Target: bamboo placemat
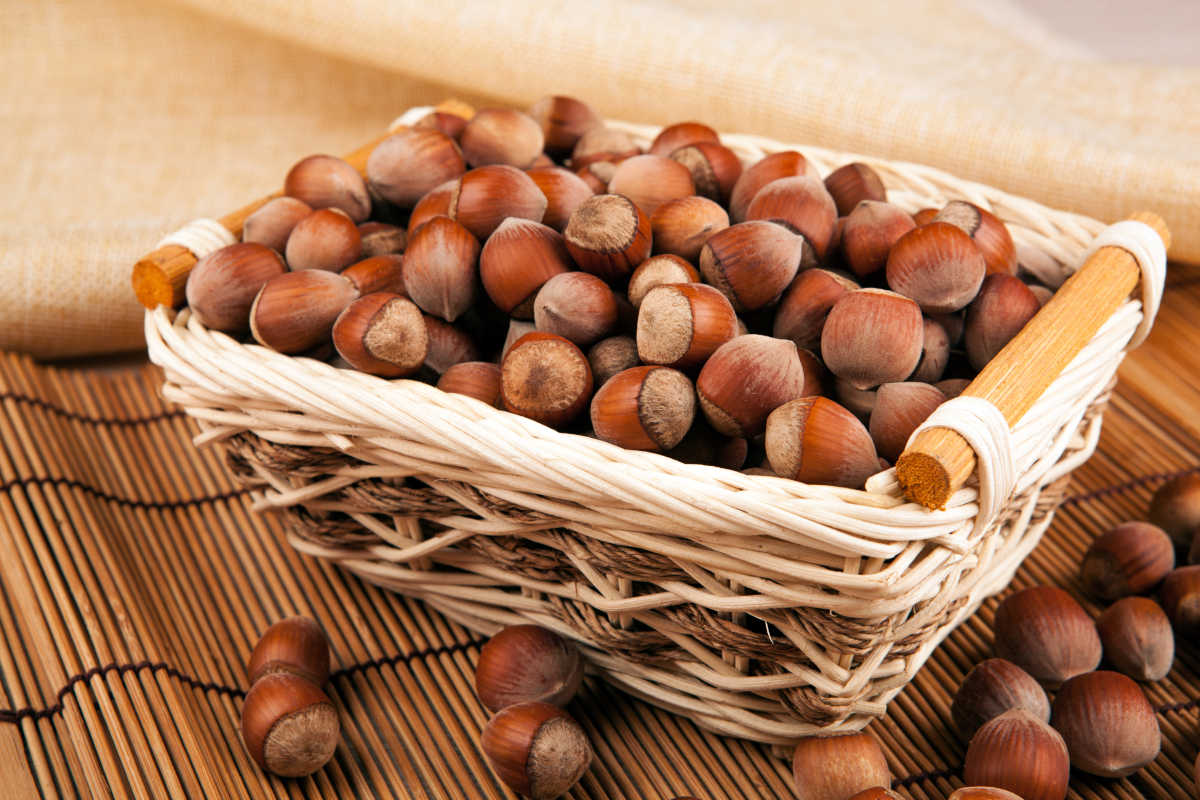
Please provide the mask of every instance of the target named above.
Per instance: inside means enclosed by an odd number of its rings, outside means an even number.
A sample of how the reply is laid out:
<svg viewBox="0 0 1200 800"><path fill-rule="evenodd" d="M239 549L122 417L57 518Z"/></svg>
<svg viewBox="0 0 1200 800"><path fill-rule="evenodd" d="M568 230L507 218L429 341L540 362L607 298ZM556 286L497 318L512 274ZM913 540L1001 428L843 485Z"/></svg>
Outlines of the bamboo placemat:
<svg viewBox="0 0 1200 800"><path fill-rule="evenodd" d="M159 374L150 366L121 370L44 368L23 357L0 356L0 773L0 797L511 798L491 775L476 742L487 715L472 693L472 673L481 640L414 602L386 593L290 549L279 519L250 512L250 496L233 481L215 450L192 447L193 423L158 397ZM1076 474L1072 490L1048 535L1019 572L1014 586L1056 583L1078 593L1077 564L1092 537L1116 522L1143 515L1151 492L1171 475L1200 466L1200 353L1196 347L1200 284L1193 272L1174 276L1152 340L1127 360L1097 455ZM790 764L758 746L710 734L591 680L571 709L592 737L598 759L571 798L652 800L690 793L702 798L791 798ZM310 780L286 781L265 777L249 760L237 735L244 660L261 630L293 612L315 616L330 634L336 668L329 691L342 712L343 738L333 762ZM917 800L943 798L960 784L964 743L949 724L950 695L970 666L990 654L992 602L950 637L871 731L883 742L899 790ZM1200 646L1180 641L1176 666L1165 681L1147 688L1165 733L1162 756L1128 780L1108 781L1073 774L1071 798L1187 798L1200 734Z"/></svg>

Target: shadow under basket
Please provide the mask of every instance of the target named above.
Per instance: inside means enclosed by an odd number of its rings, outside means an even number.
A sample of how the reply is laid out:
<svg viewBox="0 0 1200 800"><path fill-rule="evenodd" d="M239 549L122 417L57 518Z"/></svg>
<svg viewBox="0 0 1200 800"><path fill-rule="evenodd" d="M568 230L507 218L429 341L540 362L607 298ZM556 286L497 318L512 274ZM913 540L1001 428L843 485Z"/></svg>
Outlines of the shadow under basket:
<svg viewBox="0 0 1200 800"><path fill-rule="evenodd" d="M370 582L418 598L474 631L489 634L506 625L533 622L578 640L592 668L615 686L723 734L780 745L812 733L858 729L882 713L944 638L988 597L1004 588L1051 521L1072 472L1093 453L1102 416L1124 350L1144 326L1141 300L1124 297L1011 426L1013 481L1004 498L984 498L974 477L937 511L907 500L893 469L874 476L863 492L688 464L553 429L410 379L389 381L304 358L289 357L203 328L188 312L159 305L144 318L150 356L165 372L164 395L200 422L197 444L224 446L234 472L256 491L257 508L285 514L296 549L336 563ZM748 163L776 150L799 149L824 174L849 161L867 162L882 175L890 200L909 212L963 198L994 212L1010 226L1023 268L1056 287L1078 267L1102 224L919 166L736 135L721 138ZM648 143L656 129L613 122ZM416 119L429 109L413 109L398 122Z"/></svg>

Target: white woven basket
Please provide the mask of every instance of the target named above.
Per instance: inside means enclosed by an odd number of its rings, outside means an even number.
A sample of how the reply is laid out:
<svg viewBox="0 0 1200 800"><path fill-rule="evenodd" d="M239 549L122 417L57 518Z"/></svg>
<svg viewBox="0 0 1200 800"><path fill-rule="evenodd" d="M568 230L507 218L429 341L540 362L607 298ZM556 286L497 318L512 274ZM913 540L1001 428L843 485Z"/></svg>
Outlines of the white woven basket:
<svg viewBox="0 0 1200 800"><path fill-rule="evenodd" d="M1140 302L1130 299L1108 322L1012 430L1016 485L994 519L979 521L976 487L962 489L938 512L905 501L891 469L872 478L863 492L692 465L554 429L409 379L390 381L238 342L164 306L145 314L150 358L165 371L164 395L201 422L197 444L225 443L240 474L258 485L257 509L286 511L294 524L293 546L315 557L329 559L372 582L421 599L470 628L487 634L507 624L534 621L580 641L592 665L614 685L720 732L762 742L785 743L818 730L856 729L881 713L944 637L988 596L1002 589L1047 528L1068 476L1096 448L1103 405L1126 346L1142 319ZM862 160L881 173L891 201L910 211L966 198L1008 222L1024 266L1056 286L1076 267L1102 224L920 166L737 135L721 136L747 163L778 149L798 149L825 174L840 164ZM657 132L649 127L620 124L646 142ZM429 109L413 109L399 121L417 118Z"/></svg>

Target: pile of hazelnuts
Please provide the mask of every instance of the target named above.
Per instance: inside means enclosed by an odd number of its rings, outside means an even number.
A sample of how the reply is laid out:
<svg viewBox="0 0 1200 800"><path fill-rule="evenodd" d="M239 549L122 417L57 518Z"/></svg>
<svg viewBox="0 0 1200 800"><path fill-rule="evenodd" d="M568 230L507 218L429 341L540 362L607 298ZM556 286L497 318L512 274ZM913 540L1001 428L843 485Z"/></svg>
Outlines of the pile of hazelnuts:
<svg viewBox="0 0 1200 800"><path fill-rule="evenodd" d="M761 470L806 482L854 487L898 457L912 431L941 402L956 395L1045 302L1051 291L1017 278L1017 255L1009 232L999 218L971 203L956 201L912 215L888 202L883 180L870 166L852 162L823 177L801 153L783 150L747 165L706 125L690 121L664 127L645 152L628 133L607 126L583 101L551 95L527 110L436 111L378 143L365 162L365 178L343 159L318 154L304 159L288 171L283 192L246 218L241 242L202 257L187 280L187 302L200 323L288 354L335 357L335 363L386 378L418 378L565 431L583 433L631 449L665 452L687 462Z"/></svg>

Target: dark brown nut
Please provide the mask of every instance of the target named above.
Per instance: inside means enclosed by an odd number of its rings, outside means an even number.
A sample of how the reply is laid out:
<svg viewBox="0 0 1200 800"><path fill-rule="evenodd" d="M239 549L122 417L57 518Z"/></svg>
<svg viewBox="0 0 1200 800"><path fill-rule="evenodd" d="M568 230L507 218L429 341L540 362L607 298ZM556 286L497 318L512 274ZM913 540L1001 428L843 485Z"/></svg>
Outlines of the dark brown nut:
<svg viewBox="0 0 1200 800"><path fill-rule="evenodd" d="M481 746L498 777L518 794L537 800L552 800L561 796L576 784L589 767L593 756L591 747L583 730L566 712L550 704L531 702L510 706L501 711L488 722L482 733Z"/></svg>
<svg viewBox="0 0 1200 800"><path fill-rule="evenodd" d="M717 349L738 335L737 317L727 299L716 289L700 283L661 284L648 292L640 305L637 324L637 351L641 362L688 369L702 365Z"/></svg>
<svg viewBox="0 0 1200 800"><path fill-rule="evenodd" d="M924 312L934 314L951 312L965 307L976 297L985 276L985 262L982 254L968 235L954 225L936 221L911 230L896 241L889 252L886 267L887 283L891 289L916 301Z"/></svg>
<svg viewBox="0 0 1200 800"><path fill-rule="evenodd" d="M813 249L818 260L825 260L837 217L835 204L822 183L814 177L805 175L778 179L764 186L753 198L745 213L746 220L764 220L780 222L802 235Z"/></svg>
<svg viewBox="0 0 1200 800"><path fill-rule="evenodd" d="M587 104L572 97L560 95L550 95L542 98L532 105L528 113L539 125L543 133L546 151L552 155L559 157L569 154L586 131L601 124L601 120Z"/></svg>
<svg viewBox="0 0 1200 800"><path fill-rule="evenodd" d="M1111 602L1124 596L1149 592L1160 583L1175 566L1175 552L1170 538L1161 528L1148 523L1132 521L1114 527L1094 540L1081 561L1080 578L1085 591L1102 600Z"/></svg>
<svg viewBox="0 0 1200 800"><path fill-rule="evenodd" d="M668 284L679 284L694 283L700 280L698 271L689 263L680 257L672 255L658 255L645 260L639 265L630 278L627 294L628 298L635 308L639 307L647 293L657 286Z"/></svg>
<svg viewBox="0 0 1200 800"><path fill-rule="evenodd" d="M842 217L849 216L861 201L886 201L886 189L876 171L864 163L854 162L838 168L826 177L824 183L826 188L835 201L838 215Z"/></svg>
<svg viewBox="0 0 1200 800"><path fill-rule="evenodd" d="M1001 274L1016 275L1018 266L1016 250L1009 231L1003 222L990 212L965 201L951 201L933 218L937 221L941 221L956 225L970 235L984 257L988 274Z"/></svg>
<svg viewBox="0 0 1200 800"><path fill-rule="evenodd" d="M885 202L866 200L859 204L847 217L842 231L841 250L844 261L857 276L862 277L875 273L885 268L890 250L899 239L915 227L912 217L898 207Z"/></svg>
<svg viewBox="0 0 1200 800"><path fill-rule="evenodd" d="M870 416L869 431L880 456L894 463L904 450L911 435L946 398L939 389L929 384L920 382L897 382L883 384L878 388L875 406Z"/></svg>
<svg viewBox="0 0 1200 800"><path fill-rule="evenodd" d="M404 251L407 241L406 229L387 223L370 221L358 225L361 239L363 258L385 255L398 254Z"/></svg>
<svg viewBox="0 0 1200 800"><path fill-rule="evenodd" d="M537 156L541 154L544 146L544 137L540 124L527 114L513 109L485 108L478 111L467 123L459 139L459 143L466 161L471 167L504 164L523 169L530 167Z"/></svg>
<svg viewBox="0 0 1200 800"><path fill-rule="evenodd" d="M467 168L457 142L439 131L410 129L390 136L377 145L368 158L366 166L367 179L372 190L387 201L403 208L411 208L425 195L442 184L460 178Z"/></svg>
<svg viewBox="0 0 1200 800"><path fill-rule="evenodd" d="M780 476L811 484L833 485L860 490L869 477L880 470L879 459L870 435L859 420L852 413L828 398L816 396L793 400L773 410L766 421L765 447L771 468Z"/></svg>
<svg viewBox="0 0 1200 800"><path fill-rule="evenodd" d="M960 733L969 740L983 725L1001 714L1014 709L1023 709L1045 723L1049 722L1051 709L1049 700L1045 692L1035 679L1018 666L1004 659L992 658L979 663L967 674L955 695L951 705L951 714Z"/></svg>
<svg viewBox="0 0 1200 800"><path fill-rule="evenodd" d="M413 124L412 129L417 130L435 130L440 132L452 139L457 140L466 126L468 119L460 114L438 110L434 110Z"/></svg>
<svg viewBox="0 0 1200 800"><path fill-rule="evenodd" d="M807 395L805 368L793 342L752 334L734 338L717 349L704 365L697 379L697 390L703 412L713 428L723 435L750 439L764 432L768 415L784 403Z"/></svg>
<svg viewBox="0 0 1200 800"><path fill-rule="evenodd" d="M659 366L637 366L614 375L599 388L591 402L590 415L593 429L600 439L628 449L658 451L670 450L679 444L692 425L696 409L695 390L690 380L678 370Z"/></svg>
<svg viewBox="0 0 1200 800"><path fill-rule="evenodd" d="M801 349L815 349L819 347L821 332L829 312L836 301L849 291L860 288L856 283L836 273L824 269L814 268L800 272L785 292L776 311L773 329L774 337L790 339Z"/></svg>
<svg viewBox="0 0 1200 800"><path fill-rule="evenodd" d="M1163 582L1161 590L1161 598L1162 604L1178 635L1182 637L1194 637L1200 634L1200 566L1185 566L1177 568L1170 573Z"/></svg>
<svg viewBox="0 0 1200 800"><path fill-rule="evenodd" d="M546 628L534 625L514 625L503 629L490 638L481 649L475 672L475 687L480 700L493 713L518 703L537 702L563 707L574 697L582 681L584 670L583 659L575 643Z"/></svg>
<svg viewBox="0 0 1200 800"><path fill-rule="evenodd" d="M313 210L309 205L294 197L282 196L270 200L248 216L243 225L242 241L248 243L259 243L280 253L284 251L287 239L293 229L299 221L310 214Z"/></svg>
<svg viewBox="0 0 1200 800"><path fill-rule="evenodd" d="M491 300L500 310L519 318L528 319L533 317L533 301L540 288L553 277L571 271L574 266L561 234L546 225L525 219L511 218L504 220L482 247L479 260L480 277L484 288Z"/></svg>
<svg viewBox="0 0 1200 800"><path fill-rule="evenodd" d="M800 153L793 151L781 151L767 156L744 170L731 192L729 203L731 221L737 223L745 220L748 207L758 191L772 181L783 178L801 175L808 175L819 178L815 170Z"/></svg>
<svg viewBox="0 0 1200 800"><path fill-rule="evenodd" d="M590 164L601 161L618 162L642 152L631 135L623 131L602 125L598 125L590 128L581 135L573 149L570 164L572 169L577 170Z"/></svg>
<svg viewBox="0 0 1200 800"><path fill-rule="evenodd" d="M329 341L332 327L339 314L357 298L357 292L350 281L338 274L321 270L306 270L298 272L288 272L268 280L256 297L250 310L250 328L255 341L284 354L299 354Z"/></svg>
<svg viewBox="0 0 1200 800"><path fill-rule="evenodd" d="M1051 586L1038 586L1012 593L999 604L994 619L995 636L994 647L996 656L1012 661L1049 688L1055 688L1071 677L1094 670L1100 664L1102 647L1095 624L1085 610L1064 590Z"/></svg>
<svg viewBox="0 0 1200 800"><path fill-rule="evenodd" d="M1174 635L1167 615L1159 605L1149 598L1132 596L1120 599L1101 614L1097 622L1106 660L1122 673L1138 681L1159 681L1167 675L1174 661Z"/></svg>
<svg viewBox="0 0 1200 800"><path fill-rule="evenodd" d="M902 381L912 374L920 359L924 335L922 316L916 302L898 294L878 289L862 289L845 293L831 308L821 334L821 353L827 367L838 377L844 379L856 388L867 389L885 383Z"/></svg>
<svg viewBox="0 0 1200 800"><path fill-rule="evenodd" d="M267 281L286 272L287 268L276 251L263 244L244 242L227 246L212 252L197 261L188 276L185 293L188 305L198 321L206 327L230 333L241 333L249 329L250 310L256 296Z"/></svg>
<svg viewBox="0 0 1200 800"><path fill-rule="evenodd" d="M1125 777L1156 759L1161 749L1161 733L1154 710L1138 685L1127 676L1112 671L1097 671L1077 676L1065 682L1053 701L1051 724L1062 736L1067 746L1072 766L1085 772L1105 778Z"/></svg>
<svg viewBox="0 0 1200 800"><path fill-rule="evenodd" d="M664 156L652 155L638 155L620 162L608 184L607 192L625 196L632 200L648 219L663 203L694 195L694 188L690 172L683 165Z"/></svg>
<svg viewBox="0 0 1200 800"><path fill-rule="evenodd" d="M637 345L634 339L628 336L613 336L597 342L588 352L588 360L596 385L601 386L610 378L618 373L638 365Z"/></svg>
<svg viewBox="0 0 1200 800"><path fill-rule="evenodd" d="M890 787L891 778L886 759L876 740L868 733L861 732L824 737L810 737L800 740L794 752L792 762L797 800L844 800L861 791L877 786Z"/></svg>
<svg viewBox="0 0 1200 800"><path fill-rule="evenodd" d="M241 731L248 752L262 769L284 777L298 777L311 774L326 764L336 749L340 732L338 716L330 700L317 685L305 679L289 673L273 673L265 676L254 684L246 695L241 714Z"/></svg>
<svg viewBox="0 0 1200 800"><path fill-rule="evenodd" d="M680 148L670 153L669 157L683 165L690 171L696 194L722 204L727 204L733 188L743 171L742 163L736 154L727 147L715 142L696 142Z"/></svg>
<svg viewBox="0 0 1200 800"><path fill-rule="evenodd" d="M651 246L651 230L649 220L631 199L616 194L601 194L587 200L572 214L564 231L565 244L572 258L580 268L611 283L625 280L649 254Z"/></svg>
<svg viewBox="0 0 1200 800"><path fill-rule="evenodd" d="M570 216L580 205L594 194L592 187L577 175L563 168L554 166L547 166L528 169L527 174L547 198L547 205L542 222L560 233L564 230Z"/></svg>
<svg viewBox="0 0 1200 800"><path fill-rule="evenodd" d="M328 639L318 624L311 617L293 616L275 623L266 630L255 646L246 667L247 684L252 686L264 675L281 672L294 674L319 686L328 680L330 672L330 651Z"/></svg>
<svg viewBox="0 0 1200 800"><path fill-rule="evenodd" d="M537 331L524 335L511 346L501 362L501 393L505 409L552 427L560 427L572 421L587 405L592 396L593 380L587 359L577 346L562 336Z"/></svg>
<svg viewBox="0 0 1200 800"><path fill-rule="evenodd" d="M935 383L941 379L949 360L950 352L950 341L946 330L941 323L933 319L927 318L923 322L923 343L921 359L909 380L930 383Z"/></svg>
<svg viewBox="0 0 1200 800"><path fill-rule="evenodd" d="M1159 488L1153 495L1148 514L1149 521L1161 527L1171 538L1176 548L1181 549L1188 547L1193 537L1200 533L1200 471L1192 470L1173 478Z"/></svg>
<svg viewBox="0 0 1200 800"><path fill-rule="evenodd" d="M720 205L704 197L691 196L661 204L650 219L655 253L674 255L693 263L698 260L703 245L717 232L729 227L728 214Z"/></svg>
<svg viewBox="0 0 1200 800"><path fill-rule="evenodd" d="M479 349L469 334L452 324L433 316L426 315L424 319L428 338L428 352L424 364L440 376L457 364L465 362L478 361L480 357Z"/></svg>
<svg viewBox="0 0 1200 800"><path fill-rule="evenodd" d="M370 214L371 204L366 184L358 171L343 159L327 155L313 155L299 161L289 171L285 179L284 194L299 199L313 209L336 208L344 212L356 223L364 222Z"/></svg>
<svg viewBox="0 0 1200 800"><path fill-rule="evenodd" d="M353 367L363 372L387 378L403 377L415 374L425 362L428 352L428 333L420 309L412 302L401 295L388 292L378 292L361 297L352 303L339 315L332 328L333 343L339 355Z"/></svg>
<svg viewBox="0 0 1200 800"><path fill-rule="evenodd" d="M750 221L737 224L718 232L706 242L701 251L699 267L707 282L719 289L738 311L754 311L774 305L799 271L806 247L805 238L782 226L763 221Z"/></svg>
<svg viewBox="0 0 1200 800"><path fill-rule="evenodd" d="M618 312L615 297L611 289L599 278L584 272L566 272L552 277L543 284L534 301L534 320L538 330L562 336L581 347L587 347L615 330Z"/></svg>
<svg viewBox="0 0 1200 800"><path fill-rule="evenodd" d="M473 361L454 364L443 372L437 383L437 387L445 392L466 395L496 407L501 407L500 388L500 369L498 365L488 362Z"/></svg>
<svg viewBox="0 0 1200 800"><path fill-rule="evenodd" d="M1040 310L1040 305L1034 295L1023 282L1013 276L1005 274L991 274L983 281L977 297L968 307L964 335L966 349L971 365L977 370L981 370L1024 326Z"/></svg>
<svg viewBox="0 0 1200 800"><path fill-rule="evenodd" d="M471 170L460 179L451 197L448 216L459 222L479 240L486 240L506 218L514 217L541 222L547 206L546 197L528 175L520 170L507 165L488 165Z"/></svg>
<svg viewBox="0 0 1200 800"><path fill-rule="evenodd" d="M414 232L405 254L403 270L406 293L422 310L450 322L454 321L473 305L479 280L478 265L480 250L479 241L463 226L448 217L436 217Z"/></svg>
<svg viewBox="0 0 1200 800"><path fill-rule="evenodd" d="M426 222L437 216L450 216L450 205L457 187L457 179L439 185L421 197L417 202L411 213L407 229L407 235L410 239L417 229Z"/></svg>
<svg viewBox="0 0 1200 800"><path fill-rule="evenodd" d="M1012 709L984 724L970 741L965 760L963 778L966 783L1002 788L1014 793L1024 800L1064 800L1067 794L1070 772L1070 759L1064 738L1053 728L1024 709Z"/></svg>
<svg viewBox="0 0 1200 800"><path fill-rule="evenodd" d="M390 254L371 257L355 263L344 269L340 274L351 282L360 296L381 291L407 295L404 285L403 272L403 256Z"/></svg>
<svg viewBox="0 0 1200 800"><path fill-rule="evenodd" d="M665 127L660 131L652 142L648 151L652 155L668 156L680 148L699 142L720 143L719 135L714 129L707 125L693 121L688 121L671 124Z"/></svg>
<svg viewBox="0 0 1200 800"><path fill-rule="evenodd" d="M342 210L329 208L316 210L297 223L288 238L285 250L285 259L290 268L295 271L313 269L337 272L361 258L361 236L355 223Z"/></svg>

